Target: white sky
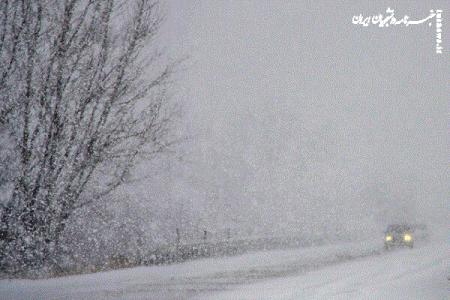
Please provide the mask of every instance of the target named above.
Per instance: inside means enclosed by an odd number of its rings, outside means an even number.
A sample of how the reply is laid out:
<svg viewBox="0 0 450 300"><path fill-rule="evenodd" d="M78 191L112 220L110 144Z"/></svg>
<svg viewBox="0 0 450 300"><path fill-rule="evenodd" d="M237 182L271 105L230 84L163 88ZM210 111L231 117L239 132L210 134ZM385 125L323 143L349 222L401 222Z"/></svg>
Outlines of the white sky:
<svg viewBox="0 0 450 300"><path fill-rule="evenodd" d="M448 213L448 117L450 28L444 34L444 55L435 54L435 28L424 25L390 28L354 26L351 21L353 15L385 14L387 7L394 8L399 19L406 14L412 19L424 19L432 8L450 12L448 1L379 1L362 1L357 4L322 1L168 1L168 18L162 34L172 57L189 55L186 70L179 75L179 89L175 97L184 104L186 133L195 137L186 147L193 164L186 168L196 186L183 182L173 193L183 195L207 210L203 215L217 222L214 209L227 218L234 215L240 222L248 218L239 218L239 214L255 213L253 221L283 228L306 218L320 223L332 218L351 227L361 222L361 216L369 215L378 224L395 220L400 213L419 220L437 219L445 223ZM214 199L203 190L212 190L219 195Z"/></svg>

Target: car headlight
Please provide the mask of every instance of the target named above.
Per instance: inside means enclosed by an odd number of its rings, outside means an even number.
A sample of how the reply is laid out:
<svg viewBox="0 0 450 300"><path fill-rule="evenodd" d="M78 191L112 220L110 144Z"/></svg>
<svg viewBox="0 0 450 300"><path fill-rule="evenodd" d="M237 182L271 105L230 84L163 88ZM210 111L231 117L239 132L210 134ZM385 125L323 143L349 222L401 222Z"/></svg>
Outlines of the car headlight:
<svg viewBox="0 0 450 300"><path fill-rule="evenodd" d="M392 241L392 239L393 239L391 235L387 235L385 238L386 241Z"/></svg>
<svg viewBox="0 0 450 300"><path fill-rule="evenodd" d="M409 234L405 234L404 237L404 241L409 242L412 240L412 236Z"/></svg>

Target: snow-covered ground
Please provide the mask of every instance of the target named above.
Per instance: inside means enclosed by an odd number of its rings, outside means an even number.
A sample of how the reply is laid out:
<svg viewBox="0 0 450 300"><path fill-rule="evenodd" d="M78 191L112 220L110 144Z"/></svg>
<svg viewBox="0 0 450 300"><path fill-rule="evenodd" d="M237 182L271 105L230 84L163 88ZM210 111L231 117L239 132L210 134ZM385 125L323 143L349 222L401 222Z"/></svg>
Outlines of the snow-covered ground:
<svg viewBox="0 0 450 300"><path fill-rule="evenodd" d="M250 253L234 257L204 259L168 266L141 267L123 270L45 280L0 280L0 299L189 299L193 298L206 299L450 299L450 294L448 277L450 255L448 243L433 243L417 247L413 250L405 249L389 252L384 252L378 240L329 246L312 247L305 249L282 250Z"/></svg>
<svg viewBox="0 0 450 300"><path fill-rule="evenodd" d="M425 246L414 250L404 249L393 252L325 267L320 269L289 278L282 278L243 286L231 291L207 295L204 299L339 299L411 299L418 299L437 300L450 299L450 282L448 278L449 272L450 253L448 244L443 243Z"/></svg>

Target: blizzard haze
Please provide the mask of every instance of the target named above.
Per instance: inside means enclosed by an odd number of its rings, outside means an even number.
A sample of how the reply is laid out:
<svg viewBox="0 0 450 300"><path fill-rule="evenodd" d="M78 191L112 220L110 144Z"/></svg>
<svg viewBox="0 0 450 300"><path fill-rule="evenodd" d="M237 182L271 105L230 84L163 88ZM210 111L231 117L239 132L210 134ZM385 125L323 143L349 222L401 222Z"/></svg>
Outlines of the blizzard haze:
<svg viewBox="0 0 450 300"><path fill-rule="evenodd" d="M343 3L332 5L325 1L287 1L282 3L265 1L226 2L208 1L197 2L169 1L165 31L172 56L189 55L176 97L185 104L184 127L191 139L184 147L184 165L167 178L173 187L163 210L179 221L171 227L205 228L217 233L231 227L240 234L259 235L301 231L326 233L357 234L380 231L390 222L416 222L448 227L448 140L447 129L449 82L449 62L446 55L435 55L434 27L418 26L387 28L355 26L350 22L353 15L385 14L387 7L392 7L399 18L406 14L413 19L421 19L427 16L431 8L449 9L446 2L414 2L406 3L364 1L358 4ZM181 224L177 214L190 216ZM448 32L444 32L444 46L448 38ZM139 196L147 194L144 188Z"/></svg>
<svg viewBox="0 0 450 300"><path fill-rule="evenodd" d="M450 84L448 1L285 1L186 1L182 0L44 1L0 1L0 212L0 299L404 299L443 299L449 290L449 144L448 127ZM366 27L352 23L353 16L387 15L392 8L398 21L406 15L413 21L430 17L430 10L442 10L442 54L436 54L437 17L429 23L381 27L371 24Z"/></svg>

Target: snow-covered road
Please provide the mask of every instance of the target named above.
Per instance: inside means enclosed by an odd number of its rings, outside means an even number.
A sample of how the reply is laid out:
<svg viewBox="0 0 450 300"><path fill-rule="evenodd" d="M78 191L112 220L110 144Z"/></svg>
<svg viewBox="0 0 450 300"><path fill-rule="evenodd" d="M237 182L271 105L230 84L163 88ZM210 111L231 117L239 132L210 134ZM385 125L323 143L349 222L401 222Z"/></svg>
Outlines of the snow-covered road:
<svg viewBox="0 0 450 300"><path fill-rule="evenodd" d="M234 257L204 259L170 266L142 267L123 270L45 280L0 280L0 299L193 299L364 299L450 299L450 293L448 280L450 255L448 243L431 243L412 250L405 249L389 252L382 251L380 241L367 241L360 243L350 243L338 245L314 247L305 249L284 250L250 253Z"/></svg>
<svg viewBox="0 0 450 300"><path fill-rule="evenodd" d="M296 276L267 281L243 286L230 291L208 295L203 299L338 299L410 299L417 299L438 300L450 299L450 283L449 279L450 271L450 250L447 243L424 246L415 250L404 249L376 256L358 259L322 268Z"/></svg>

